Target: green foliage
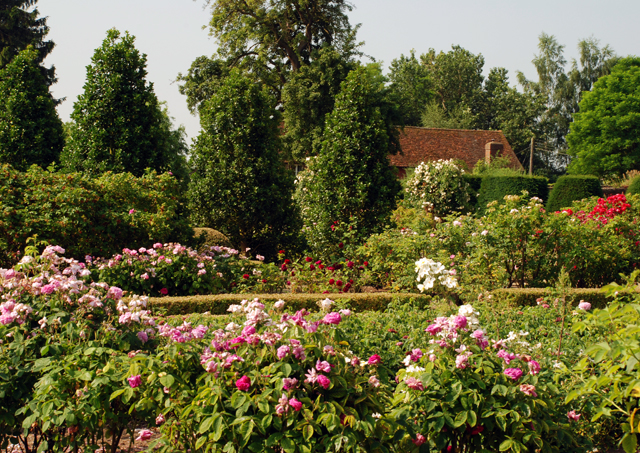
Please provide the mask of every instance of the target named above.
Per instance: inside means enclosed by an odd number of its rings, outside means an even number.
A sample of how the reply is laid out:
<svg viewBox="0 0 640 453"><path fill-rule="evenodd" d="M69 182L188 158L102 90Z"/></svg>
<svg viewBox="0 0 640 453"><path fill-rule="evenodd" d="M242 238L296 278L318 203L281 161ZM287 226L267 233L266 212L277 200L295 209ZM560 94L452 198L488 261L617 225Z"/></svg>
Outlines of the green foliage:
<svg viewBox="0 0 640 453"><path fill-rule="evenodd" d="M593 174L600 176L621 176L630 170L640 169L640 96L637 87L640 82L640 58L630 57L621 60L613 69L610 74L601 78L595 83L591 92L585 93L580 103L580 111L574 115L575 119L571 127L571 132L567 138L569 145L569 153L576 157L572 162L569 169L571 173Z"/></svg>
<svg viewBox="0 0 640 453"><path fill-rule="evenodd" d="M189 206L194 223L201 227L215 228L227 236L231 242L243 252L248 248L273 260L278 250L297 246L299 226L298 215L291 198L293 187L293 176L284 166L280 152L280 142L278 138L279 117L271 98L264 89L237 71L232 71L212 97L200 109L202 130L193 147L192 165L194 170L189 187Z"/></svg>
<svg viewBox="0 0 640 453"><path fill-rule="evenodd" d="M469 207L471 189L468 185L461 167L452 160L439 160L420 163L416 168L413 176L407 183L407 200L413 207L426 210L438 216L442 216L462 211Z"/></svg>
<svg viewBox="0 0 640 453"><path fill-rule="evenodd" d="M314 57L311 62L292 74L283 88L282 94L284 127L285 133L283 139L287 149L287 153L294 162L304 162L306 157L317 155L322 144L325 124L325 117L333 110L336 96L340 90L341 83L346 79L347 75L355 66L355 62L344 58L336 49L330 46L326 46L314 52Z"/></svg>
<svg viewBox="0 0 640 453"><path fill-rule="evenodd" d="M318 56L316 52L326 46L331 46L347 60L356 53L355 30L351 27L347 14L353 7L344 0L324 0L308 2L298 0L290 1L278 0L274 2L264 0L248 3L242 0L218 1L207 0L206 4L211 4L211 20L209 26L211 35L216 38L218 46L216 59L220 59L231 68L239 68L247 75L266 86L276 99L280 100L283 86L289 79L291 75L312 62Z"/></svg>
<svg viewBox="0 0 640 453"><path fill-rule="evenodd" d="M554 185L546 205L547 211L556 211L571 206L573 201L589 198L595 196L602 197L603 195L600 179L594 176L572 175L566 175L559 178Z"/></svg>
<svg viewBox="0 0 640 453"><path fill-rule="evenodd" d="M38 7L34 8L38 0L4 0L0 6L0 68L4 68L21 52L32 46L37 53L35 60L48 86L56 82L54 68L43 68L42 63L53 49L55 45L52 41L44 41L50 29L46 23L47 17L39 17Z"/></svg>
<svg viewBox="0 0 640 453"><path fill-rule="evenodd" d="M636 195L640 194L640 176L638 176L633 179L628 187L626 191L626 194L632 194Z"/></svg>
<svg viewBox="0 0 640 453"><path fill-rule="evenodd" d="M537 197L545 201L548 197L548 181L546 178L537 176L515 175L491 175L483 177L478 198L478 207L483 211L488 203L495 201L500 201L507 195L518 195L523 191L527 191L531 197Z"/></svg>
<svg viewBox="0 0 640 453"><path fill-rule="evenodd" d="M20 173L5 165L0 168L0 193L2 216L0 223L0 246L3 265L16 262L29 237L36 235L41 239L66 248L70 256L83 259L85 255L110 256L121 251L123 247L137 248L148 243L178 241L190 244L194 234L185 220L178 182L171 176L151 173L137 179L130 174L115 174L107 173L96 179L78 173L70 174L52 173L33 166L25 173Z"/></svg>
<svg viewBox="0 0 640 453"><path fill-rule="evenodd" d="M223 234L218 231L211 228L194 228L194 233L197 238L203 239L203 246L216 246L231 247L232 245L227 237Z"/></svg>
<svg viewBox="0 0 640 453"><path fill-rule="evenodd" d="M137 176L143 175L146 168L162 171L175 171L183 174L185 147L183 130L171 131L167 112L163 111L153 90L153 84L146 82L146 55L140 53L134 46L135 38L127 33L123 37L115 28L107 31L107 37L93 55L91 65L87 66L87 80L84 87L84 93L78 97L71 116L74 122L70 125L68 141L62 156L63 165L70 171L80 171L95 175L108 171L119 172L130 172Z"/></svg>
<svg viewBox="0 0 640 453"><path fill-rule="evenodd" d="M44 168L57 161L64 145L63 125L56 112L55 105L44 76L38 64L38 52L30 47L18 55L0 71L0 162L9 164L19 170L24 171L34 163Z"/></svg>
<svg viewBox="0 0 640 453"><path fill-rule="evenodd" d="M394 59L389 67L390 95L399 106L402 117L402 124L409 126L421 126L422 113L425 107L434 96L433 87L433 83L428 68L415 57L415 52L413 49L409 57L401 55L399 59Z"/></svg>
<svg viewBox="0 0 640 453"><path fill-rule="evenodd" d="M420 125L424 127L431 128L456 129L474 129L475 119L470 109L467 107L457 105L445 111L442 106L436 102L429 102L423 110L421 117Z"/></svg>
<svg viewBox="0 0 640 453"><path fill-rule="evenodd" d="M540 299L550 299L552 295L552 288L500 288L495 290L491 291L492 299L498 303L503 302L515 307L535 306L540 304ZM589 301L594 308L605 308L612 300L599 289L593 288L570 288L564 295L566 303L576 308L580 301Z"/></svg>
<svg viewBox="0 0 640 453"><path fill-rule="evenodd" d="M613 284L602 289L615 301L604 309L595 311L582 322L574 323L573 330L579 334L604 330L606 334L602 341L592 345L586 349L584 356L569 373L579 376L579 384L566 396L565 401L570 402L591 395L596 399L598 406L590 421L595 422L601 418L616 415L622 416L622 421L619 425L622 431L618 446L623 448L625 452L630 453L637 451L637 437L639 421L636 416L639 409L640 385L637 378L639 360L638 333L640 329L640 305L638 305L637 280L640 271L634 271L624 286Z"/></svg>
<svg viewBox="0 0 640 453"><path fill-rule="evenodd" d="M332 227L336 225L351 225L344 233L357 234L361 239L381 229L395 206L400 186L389 164L388 155L396 153L398 149L397 131L392 122L391 107L385 99L385 90L381 81L372 79L366 68L360 67L350 73L337 96L334 111L327 116L324 139L319 156L307 161L308 169L298 175L296 198L300 206L305 227L303 231L312 250L322 257L330 247L341 241L333 235Z"/></svg>

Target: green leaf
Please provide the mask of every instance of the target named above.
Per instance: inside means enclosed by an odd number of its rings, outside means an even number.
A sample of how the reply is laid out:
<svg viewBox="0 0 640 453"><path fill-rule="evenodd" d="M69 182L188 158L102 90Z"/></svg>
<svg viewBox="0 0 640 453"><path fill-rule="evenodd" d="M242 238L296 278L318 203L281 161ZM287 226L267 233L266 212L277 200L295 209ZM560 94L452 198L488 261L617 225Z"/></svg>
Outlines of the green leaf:
<svg viewBox="0 0 640 453"><path fill-rule="evenodd" d="M295 445L293 441L289 438L285 437L281 439L281 441L280 445L285 452L286 453L295 453Z"/></svg>
<svg viewBox="0 0 640 453"><path fill-rule="evenodd" d="M165 375L160 378L160 382L166 387L171 388L175 381L175 378L171 375Z"/></svg>
<svg viewBox="0 0 640 453"><path fill-rule="evenodd" d="M507 451L512 448L513 444L513 440L511 439L507 439L501 443L499 447L499 451Z"/></svg>
<svg viewBox="0 0 640 453"><path fill-rule="evenodd" d="M216 443L221 437L223 432L223 417L218 414L217 414L213 423L213 427L214 435L213 439Z"/></svg>
<svg viewBox="0 0 640 453"><path fill-rule="evenodd" d="M468 414L467 411L463 411L458 413L455 419L453 426L455 428L459 427L466 423Z"/></svg>
<svg viewBox="0 0 640 453"><path fill-rule="evenodd" d="M313 436L314 430L313 426L309 425L305 425L302 430L303 434L303 438L307 441L309 441Z"/></svg>
<svg viewBox="0 0 640 453"><path fill-rule="evenodd" d="M198 430L199 433L202 434L209 430L215 420L215 416L213 416L205 419L201 424Z"/></svg>
<svg viewBox="0 0 640 453"><path fill-rule="evenodd" d="M622 438L621 444L626 453L634 453L636 452L637 444L637 439L636 434L628 433Z"/></svg>
<svg viewBox="0 0 640 453"><path fill-rule="evenodd" d="M195 447L197 451L199 449L205 444L206 440L207 442L207 438L206 436L202 436L197 439Z"/></svg>
<svg viewBox="0 0 640 453"><path fill-rule="evenodd" d="M126 389L120 389L113 392L110 397L110 401L116 398L120 395L124 393Z"/></svg>

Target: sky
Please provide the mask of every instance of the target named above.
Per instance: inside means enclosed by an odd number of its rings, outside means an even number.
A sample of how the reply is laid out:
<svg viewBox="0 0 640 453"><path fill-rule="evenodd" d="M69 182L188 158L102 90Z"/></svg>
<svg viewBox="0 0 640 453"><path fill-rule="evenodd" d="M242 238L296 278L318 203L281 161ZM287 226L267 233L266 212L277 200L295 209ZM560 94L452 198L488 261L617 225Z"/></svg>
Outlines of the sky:
<svg viewBox="0 0 640 453"><path fill-rule="evenodd" d="M591 37L598 39L603 47L608 44L619 56L640 55L640 28L637 23L640 13L640 1L632 0L486 0L351 0L354 8L349 15L352 24L362 24L357 37L364 42L363 51L387 68L392 60L415 49L418 55L431 49L449 51L452 45L459 45L475 54L482 54L485 59L485 74L494 66L508 69L512 85L516 85L516 71L522 71L529 79L536 79L536 73L531 61L537 52L538 37L543 32L555 36L558 42L565 46L565 57L568 62L578 57L577 45L580 40ZM154 89L160 101L166 101L176 125L184 125L190 140L198 135L200 129L198 117L191 115L175 81L178 74L187 72L193 60L202 55L212 56L217 44L204 27L208 24L210 13L203 0L41 0L38 4L39 15L48 17L49 37L57 45L44 63L56 66L58 82L52 89L54 97L67 99L57 108L62 121L69 121L77 95L82 94L86 76L86 66L90 64L94 50L100 46L110 28L127 31L136 37L136 47L147 56L148 80L154 84Z"/></svg>

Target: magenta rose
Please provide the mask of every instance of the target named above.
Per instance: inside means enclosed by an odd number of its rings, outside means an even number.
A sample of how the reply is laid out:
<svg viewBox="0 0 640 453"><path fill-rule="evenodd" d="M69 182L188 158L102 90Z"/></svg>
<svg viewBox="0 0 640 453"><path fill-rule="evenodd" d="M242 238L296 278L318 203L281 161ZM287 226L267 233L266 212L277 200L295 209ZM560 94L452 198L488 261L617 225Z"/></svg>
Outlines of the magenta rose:
<svg viewBox="0 0 640 453"><path fill-rule="evenodd" d="M251 381L249 377L245 375L236 381L235 386L241 391L248 391L251 385Z"/></svg>
<svg viewBox="0 0 640 453"><path fill-rule="evenodd" d="M323 375L319 375L317 378L317 382L325 389L328 389L331 383L328 377L327 377Z"/></svg>
<svg viewBox="0 0 640 453"><path fill-rule="evenodd" d="M139 375L134 375L136 376L132 376L127 379L131 388L135 388L141 385L142 381L141 376Z"/></svg>
<svg viewBox="0 0 640 453"><path fill-rule="evenodd" d="M373 354L375 355L370 356L367 363L370 365L377 365L381 363L381 357L377 354Z"/></svg>
<svg viewBox="0 0 640 453"><path fill-rule="evenodd" d="M509 368L505 369L504 374L508 377L513 380L517 380L521 377L523 373L521 369L517 368Z"/></svg>
<svg viewBox="0 0 640 453"><path fill-rule="evenodd" d="M328 324L338 324L342 321L340 314L335 312L334 312L327 314L323 319L323 323Z"/></svg>
<svg viewBox="0 0 640 453"><path fill-rule="evenodd" d="M296 411L300 411L303 405L302 402L294 398L292 398L288 400L290 406Z"/></svg>

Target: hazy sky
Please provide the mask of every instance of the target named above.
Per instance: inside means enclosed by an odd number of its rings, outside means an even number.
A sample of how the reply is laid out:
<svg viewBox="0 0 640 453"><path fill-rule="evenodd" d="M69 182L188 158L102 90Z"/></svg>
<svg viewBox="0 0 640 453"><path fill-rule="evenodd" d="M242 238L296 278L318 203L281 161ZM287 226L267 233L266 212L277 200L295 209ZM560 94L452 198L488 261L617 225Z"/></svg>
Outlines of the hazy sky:
<svg viewBox="0 0 640 453"><path fill-rule="evenodd" d="M501 66L508 69L512 84L516 83L516 71L520 70L530 78L536 77L531 60L537 52L538 35L542 32L556 36L559 43L565 45L565 56L568 61L577 57L577 44L579 40L593 36L603 45L608 44L620 55L640 55L640 0L545 0L532 1L514 0L353 0L354 9L350 16L352 24L362 23L358 38L365 43L364 52L388 66L393 59L414 49L419 55L431 48L448 51L454 43L485 57L485 74L492 67ZM161 101L167 101L170 113L178 124L184 124L190 138L196 137L200 129L198 119L190 114L174 80L179 72L186 72L196 57L215 53L215 42L202 27L208 23L209 11L204 8L204 0L40 0L38 6L41 16L48 16L49 36L57 45L45 63L55 65L59 81L53 88L54 97L67 97L57 109L63 121L68 121L76 98L83 90L87 66L95 49L100 46L109 28L127 30L136 37L136 47L148 57L148 80L154 83L155 92Z"/></svg>

